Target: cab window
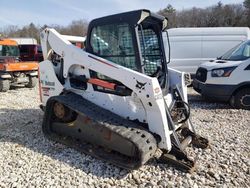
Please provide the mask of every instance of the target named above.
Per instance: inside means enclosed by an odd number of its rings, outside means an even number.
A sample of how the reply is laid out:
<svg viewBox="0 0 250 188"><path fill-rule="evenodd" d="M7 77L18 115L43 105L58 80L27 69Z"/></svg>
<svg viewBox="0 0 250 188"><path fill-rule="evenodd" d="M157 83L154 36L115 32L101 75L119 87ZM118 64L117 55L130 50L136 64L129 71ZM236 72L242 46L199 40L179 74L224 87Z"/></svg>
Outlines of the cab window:
<svg viewBox="0 0 250 188"><path fill-rule="evenodd" d="M159 42L158 36L152 28L148 28L144 29L141 27L139 30L140 47L141 49L142 55L143 67L145 74L151 76L155 74L153 73L156 73L158 69L162 69L162 58L163 58Z"/></svg>
<svg viewBox="0 0 250 188"><path fill-rule="evenodd" d="M129 68L133 70L137 70L136 63L135 55L135 51L133 46L132 35L131 30L128 24L120 23L122 24L118 24L108 25L98 26L94 28L93 29L91 33L91 38L90 42L94 53L99 56L111 61L122 66Z"/></svg>

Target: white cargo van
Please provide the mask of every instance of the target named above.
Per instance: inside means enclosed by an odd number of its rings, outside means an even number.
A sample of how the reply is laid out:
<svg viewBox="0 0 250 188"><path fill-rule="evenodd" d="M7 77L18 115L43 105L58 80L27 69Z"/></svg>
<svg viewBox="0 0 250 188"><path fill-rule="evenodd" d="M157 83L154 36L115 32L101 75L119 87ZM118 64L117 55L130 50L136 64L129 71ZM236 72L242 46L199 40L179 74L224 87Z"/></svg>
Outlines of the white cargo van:
<svg viewBox="0 0 250 188"><path fill-rule="evenodd" d="M193 82L193 88L202 95L207 98L219 101L230 102L231 105L237 108L241 108L250 110L250 39L230 50L218 59L208 62L201 64L197 71L196 76Z"/></svg>
<svg viewBox="0 0 250 188"><path fill-rule="evenodd" d="M169 37L171 50L170 57L171 57L169 66L180 71L191 73L191 75L194 75L197 69L200 64L209 60L214 59L220 56L233 47L242 42L246 40L250 39L250 31L248 27L217 27L209 28L205 27L203 28L173 28L168 30ZM167 38L165 41L165 46L167 47ZM168 50L166 47L166 52ZM165 33L163 36L167 34Z"/></svg>

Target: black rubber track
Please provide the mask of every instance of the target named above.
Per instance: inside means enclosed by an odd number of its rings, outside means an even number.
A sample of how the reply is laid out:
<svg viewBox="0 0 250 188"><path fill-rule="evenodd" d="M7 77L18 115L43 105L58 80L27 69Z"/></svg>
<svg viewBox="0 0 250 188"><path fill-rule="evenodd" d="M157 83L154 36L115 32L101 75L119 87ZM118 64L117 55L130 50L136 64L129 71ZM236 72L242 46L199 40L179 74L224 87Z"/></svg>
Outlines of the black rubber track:
<svg viewBox="0 0 250 188"><path fill-rule="evenodd" d="M44 133L48 138L75 148L82 152L97 158L102 159L108 162L123 168L130 169L130 170L139 168L141 166L154 156L157 146L156 140L153 135L142 127L133 122L123 118L88 101L80 96L73 93L69 93L64 95L52 97L47 101L42 127ZM53 130L52 125L55 120L53 116L53 106L55 102L59 102L63 104L76 112L78 116L84 115L90 118L97 125L103 127L103 126L118 135L131 142L136 149L137 155L132 157L124 155L112 150L107 151L107 149L96 145L91 144L87 141L83 143L83 142L71 137L60 134L58 134Z"/></svg>

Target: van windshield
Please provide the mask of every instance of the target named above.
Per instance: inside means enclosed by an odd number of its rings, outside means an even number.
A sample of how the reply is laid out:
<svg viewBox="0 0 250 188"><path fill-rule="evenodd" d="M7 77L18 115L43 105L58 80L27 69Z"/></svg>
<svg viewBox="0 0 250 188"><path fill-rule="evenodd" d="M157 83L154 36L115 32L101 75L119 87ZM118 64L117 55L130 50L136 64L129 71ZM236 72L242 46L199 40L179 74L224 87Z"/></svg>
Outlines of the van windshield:
<svg viewBox="0 0 250 188"><path fill-rule="evenodd" d="M250 41L245 41L247 42L244 42L230 50L222 56L221 57L220 59L222 60L239 61L245 60L249 58L250 56Z"/></svg>

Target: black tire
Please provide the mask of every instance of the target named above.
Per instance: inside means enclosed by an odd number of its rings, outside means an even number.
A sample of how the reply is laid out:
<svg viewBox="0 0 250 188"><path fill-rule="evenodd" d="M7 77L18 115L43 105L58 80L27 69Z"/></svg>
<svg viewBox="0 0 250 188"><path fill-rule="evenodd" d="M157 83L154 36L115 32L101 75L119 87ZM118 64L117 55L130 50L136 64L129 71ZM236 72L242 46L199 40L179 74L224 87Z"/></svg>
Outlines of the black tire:
<svg viewBox="0 0 250 188"><path fill-rule="evenodd" d="M243 109L250 110L250 88L245 88L240 90L235 94L234 99L234 107L238 109L241 109L239 108Z"/></svg>
<svg viewBox="0 0 250 188"><path fill-rule="evenodd" d="M10 81L8 80L0 80L0 92L7 92L10 88Z"/></svg>
<svg viewBox="0 0 250 188"><path fill-rule="evenodd" d="M31 77L30 75L28 84L24 85L29 88L34 88L36 86L37 82L37 78L35 77Z"/></svg>
<svg viewBox="0 0 250 188"><path fill-rule="evenodd" d="M212 103L210 102L215 102L215 100L212 100L214 99L205 95L202 95L201 93L201 97L204 101L208 102Z"/></svg>

